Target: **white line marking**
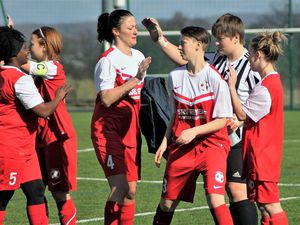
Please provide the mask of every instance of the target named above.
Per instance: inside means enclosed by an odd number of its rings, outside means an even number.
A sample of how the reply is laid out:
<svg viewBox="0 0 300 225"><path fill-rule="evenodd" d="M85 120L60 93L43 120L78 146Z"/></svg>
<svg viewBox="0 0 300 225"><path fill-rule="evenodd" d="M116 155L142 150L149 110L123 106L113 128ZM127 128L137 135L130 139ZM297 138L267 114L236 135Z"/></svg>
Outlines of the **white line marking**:
<svg viewBox="0 0 300 225"><path fill-rule="evenodd" d="M94 150L94 148L85 148L87 149L83 149L77 150L78 153L85 152L95 151Z"/></svg>
<svg viewBox="0 0 300 225"><path fill-rule="evenodd" d="M289 142L296 143L300 142L300 140L298 139L289 139L291 140L287 139L289 140L284 140L284 142Z"/></svg>
<svg viewBox="0 0 300 225"><path fill-rule="evenodd" d="M208 206L200 206L202 207L197 207L181 209L176 209L176 213L180 212L193 211L205 209L208 209ZM104 219L104 217L101 217L99 218L84 219L75 221L79 224L80 223L85 223L97 221L103 221ZM280 198L280 201L286 201L300 199L300 196L291 196L293 197ZM155 212L147 212L143 213L139 213L135 214L135 217L138 217L151 215L155 215ZM60 223L55 223L57 224L49 224L52 225L60 225Z"/></svg>
<svg viewBox="0 0 300 225"><path fill-rule="evenodd" d="M77 180L95 181L107 181L107 179L105 178L91 178L81 177L77 177ZM150 180L139 180L138 183L147 183L158 184L162 184L162 181ZM289 187L300 187L300 184L294 184L282 183L277 184L280 186ZM196 183L198 184L203 184L203 182L201 181L199 182Z"/></svg>

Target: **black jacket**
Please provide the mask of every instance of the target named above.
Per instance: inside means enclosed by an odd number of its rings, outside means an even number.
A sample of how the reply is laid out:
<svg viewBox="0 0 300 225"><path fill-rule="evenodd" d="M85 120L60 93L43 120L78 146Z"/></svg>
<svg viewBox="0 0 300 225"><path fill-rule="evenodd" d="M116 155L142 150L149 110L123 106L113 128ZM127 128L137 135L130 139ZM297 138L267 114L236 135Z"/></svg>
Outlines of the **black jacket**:
<svg viewBox="0 0 300 225"><path fill-rule="evenodd" d="M140 124L142 133L145 137L147 144L149 153L155 153L160 145L166 130L168 124L170 119L170 115L169 96L166 87L166 82L164 78L160 77L146 77L145 80L143 89L141 91L141 101L140 120ZM166 154L163 155L166 157Z"/></svg>

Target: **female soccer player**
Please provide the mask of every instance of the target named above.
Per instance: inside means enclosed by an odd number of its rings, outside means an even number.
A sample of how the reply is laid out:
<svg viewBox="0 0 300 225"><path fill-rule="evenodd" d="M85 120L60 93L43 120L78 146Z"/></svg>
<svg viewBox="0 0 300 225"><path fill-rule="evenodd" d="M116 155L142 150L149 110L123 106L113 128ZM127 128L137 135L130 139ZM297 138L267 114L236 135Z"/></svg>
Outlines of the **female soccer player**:
<svg viewBox="0 0 300 225"><path fill-rule="evenodd" d="M103 169L108 181L111 191L108 197L105 208L105 224L119 224L128 225L133 223L135 207L135 197L137 180L140 178L140 166L141 160L140 155L141 139L139 127L140 92L143 85L143 79L151 61L150 57L145 59L143 54L139 51L132 48L137 42L137 25L134 16L128 10L116 10L111 13L104 13L99 16L97 29L98 33L98 40L101 44L104 40L112 44L111 48L101 55L95 69L95 81L97 96L94 112L91 123L91 136L98 160Z"/></svg>
<svg viewBox="0 0 300 225"><path fill-rule="evenodd" d="M0 224L3 224L6 208L16 189L21 188L25 195L27 200L27 213L30 224L48 224L48 219L46 213L46 208L44 202L44 192L45 188L42 179L39 164L35 150L37 123L37 115L41 117L46 118L53 113L61 101L69 91L70 87L66 85L58 88L54 96L52 101L45 103L34 84L33 78L21 71L21 66L27 62L28 52L23 34L16 30L8 27L0 27L0 60L4 60L4 65L0 67L0 137L2 141L0 143Z"/></svg>
<svg viewBox="0 0 300 225"><path fill-rule="evenodd" d="M287 39L281 32L276 32L272 33L265 33L254 38L250 44L250 52L249 61L252 70L258 72L263 80L254 88L244 104L240 103L235 87L237 81L237 77L235 69L230 66L228 83L235 112L239 120L246 121L243 150L243 156L245 159L244 170L247 180L248 198L253 201L256 201L262 215L261 222L262 225L287 225L288 221L287 217L280 205L278 184L280 175L280 168L282 155L283 139L283 90L279 74L276 72L275 63L282 52L282 48L281 44Z"/></svg>
<svg viewBox="0 0 300 225"><path fill-rule="evenodd" d="M204 60L204 53L208 46L210 41L210 35L204 28L198 27L186 27L181 30L181 42L179 49L182 58L189 63L170 72L168 83L171 94L171 104L173 107L173 117L170 122L165 136L155 156L155 163L160 167L160 161L164 152L166 151L168 140L170 140L169 151L163 181L162 197L160 203L157 208L153 224L170 224L176 207L180 201L194 202L193 201L197 178L200 172L203 176L206 196L209 207L216 224L225 225L229 225L233 224L229 209L226 205L224 196L225 192L226 176L226 161L230 147L230 142L227 132L226 123L228 118L232 118L232 109L228 87L217 71Z"/></svg>
<svg viewBox="0 0 300 225"><path fill-rule="evenodd" d="M260 79L260 75L251 70L248 59L249 53L243 45L244 43L244 26L242 20L237 16L227 13L218 18L212 27L212 33L216 39L215 45L216 43L217 50L211 59L210 62L226 80L227 78L227 72L229 65L233 66L238 73L239 78L236 87L241 102L244 103L253 88ZM227 161L227 171L226 175L227 179L227 185L226 187L230 202L230 209L235 225L257 225L258 221L256 208L254 203L249 201L247 197L246 179L242 179L242 148L241 144L242 134L242 123L233 117L229 124L229 136L231 140L231 149ZM146 26L150 33L152 40L157 42L161 49L171 60L180 65L183 65L187 63L180 55L180 53L177 47L165 39L157 21L152 18L145 18L142 23Z"/></svg>
<svg viewBox="0 0 300 225"><path fill-rule="evenodd" d="M61 224L64 225L68 224L71 225L76 224L76 209L69 192L76 190L77 147L76 133L69 115L67 111L66 103L62 101L54 113L48 119L39 118L39 127L37 137L37 149L44 182L48 187L52 194L56 202L57 207ZM35 76L35 83L41 95L46 101L50 101L54 98L56 89L66 82L66 76L62 65L59 61L60 54L63 46L61 34L55 28L49 27L42 27L32 32L29 48L32 60L21 67L31 75Z"/></svg>

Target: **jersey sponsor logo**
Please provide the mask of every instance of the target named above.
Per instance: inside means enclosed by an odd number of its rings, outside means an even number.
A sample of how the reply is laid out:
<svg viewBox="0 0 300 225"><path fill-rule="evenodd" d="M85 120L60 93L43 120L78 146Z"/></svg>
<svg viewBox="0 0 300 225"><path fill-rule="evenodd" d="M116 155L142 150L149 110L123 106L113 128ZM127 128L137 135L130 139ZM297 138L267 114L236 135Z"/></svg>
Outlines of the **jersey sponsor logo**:
<svg viewBox="0 0 300 225"><path fill-rule="evenodd" d="M221 171L217 171L215 175L215 180L219 183L223 183L224 181L224 176L222 172Z"/></svg>
<svg viewBox="0 0 300 225"><path fill-rule="evenodd" d="M204 119L206 118L206 114L207 112L205 110L201 109L177 109L177 114L179 119L186 120L190 119L193 120L198 120L199 118Z"/></svg>

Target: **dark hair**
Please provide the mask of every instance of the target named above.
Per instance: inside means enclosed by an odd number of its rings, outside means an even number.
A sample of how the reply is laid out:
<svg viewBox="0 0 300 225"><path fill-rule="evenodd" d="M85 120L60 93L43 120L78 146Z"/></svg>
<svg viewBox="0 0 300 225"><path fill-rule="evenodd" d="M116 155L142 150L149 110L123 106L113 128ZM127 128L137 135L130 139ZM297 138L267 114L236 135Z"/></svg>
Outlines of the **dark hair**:
<svg viewBox="0 0 300 225"><path fill-rule="evenodd" d="M114 39L113 33L112 32L112 28L120 28L122 21L125 17L133 16L134 15L130 12L126 10L120 9L116 10L115 10L109 14L108 12L101 14L98 18L98 22L97 26L98 38L97 38L100 43L104 40L109 41L107 42L112 43Z"/></svg>
<svg viewBox="0 0 300 225"><path fill-rule="evenodd" d="M182 36L184 36L196 39L196 40L201 42L203 46L203 50L206 51L208 46L209 46L211 40L209 32L205 29L201 27L193 26L189 26L185 27L180 31Z"/></svg>
<svg viewBox="0 0 300 225"><path fill-rule="evenodd" d="M17 30L7 27L0 27L0 61L4 61L5 63L9 62L10 58L17 56L17 55L21 49L25 41L25 37L22 33Z"/></svg>
<svg viewBox="0 0 300 225"><path fill-rule="evenodd" d="M278 31L274 31L276 32L266 32L252 39L250 43L250 47L256 52L258 51L262 52L265 56L266 61L270 62L274 62L278 60L279 55L283 53L282 46L287 40L286 36L282 33Z"/></svg>
<svg viewBox="0 0 300 225"><path fill-rule="evenodd" d="M239 35L241 44L244 44L244 35L245 37L244 25L242 21L239 17L229 13L226 13L217 19L217 21L213 24L212 29L212 34L216 37L220 35L224 35L228 37L232 38L236 35Z"/></svg>

